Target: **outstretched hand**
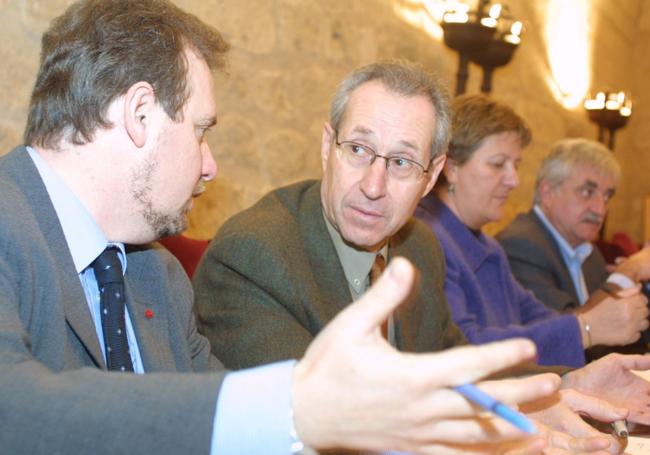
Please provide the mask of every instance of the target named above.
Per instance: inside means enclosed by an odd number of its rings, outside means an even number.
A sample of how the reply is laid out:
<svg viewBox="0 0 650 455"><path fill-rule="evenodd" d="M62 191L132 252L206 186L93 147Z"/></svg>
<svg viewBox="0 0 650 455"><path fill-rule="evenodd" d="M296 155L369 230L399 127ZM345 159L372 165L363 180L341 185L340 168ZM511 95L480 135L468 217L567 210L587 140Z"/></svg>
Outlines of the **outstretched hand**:
<svg viewBox="0 0 650 455"><path fill-rule="evenodd" d="M295 369L293 389L295 423L298 434L305 443L317 449L340 447L371 450L395 450L420 453L455 453L454 446L474 447L477 453L491 453L504 441L522 439L528 437L507 422L483 411L452 390L453 386L476 381L490 374L534 357L536 347L528 340L513 340L479 346L469 346L432 354L407 354L396 351L381 335L380 325L408 295L415 277L415 270L407 260L395 258L381 278L365 295L342 312L319 334ZM525 378L479 384L482 389L505 403L514 404L533 400L552 394L559 386L559 378L551 373ZM534 453L540 442L524 443L522 453Z"/></svg>
<svg viewBox="0 0 650 455"><path fill-rule="evenodd" d="M628 421L641 424L650 425L650 383L630 370L650 370L650 355L632 355L610 354L583 367L566 374L563 378L562 388L573 388L585 394L600 398L619 408L625 408L629 410Z"/></svg>
<svg viewBox="0 0 650 455"><path fill-rule="evenodd" d="M612 454L620 454L623 448L620 441L612 435L600 432L581 418L583 416L602 422L607 423L626 418L628 414L627 409L616 407L601 399L584 394L572 389L564 389L553 395L524 405L520 408L528 416L547 425L553 429L579 439L583 445L583 449L607 451Z"/></svg>

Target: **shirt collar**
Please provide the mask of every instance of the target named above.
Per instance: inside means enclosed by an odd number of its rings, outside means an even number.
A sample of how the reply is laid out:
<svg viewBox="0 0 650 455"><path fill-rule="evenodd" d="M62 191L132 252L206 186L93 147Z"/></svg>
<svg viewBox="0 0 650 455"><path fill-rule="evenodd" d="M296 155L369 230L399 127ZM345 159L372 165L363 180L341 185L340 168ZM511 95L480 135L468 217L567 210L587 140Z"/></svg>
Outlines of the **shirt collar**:
<svg viewBox="0 0 650 455"><path fill-rule="evenodd" d="M570 260L578 260L582 264L592 252L593 246L590 242L585 242L579 245L574 249L559 232L545 215L539 204L535 204L532 209L556 241L563 255Z"/></svg>
<svg viewBox="0 0 650 455"><path fill-rule="evenodd" d="M346 279L351 287L359 294L365 291L367 284L367 279L372 266L378 253L382 254L384 258L388 261L388 242L377 252L371 252L355 249L344 241L340 234L331 224L327 217L323 214L328 231L333 242L340 262L342 266Z"/></svg>
<svg viewBox="0 0 650 455"><path fill-rule="evenodd" d="M119 248L123 271L126 272L126 260L125 249L123 243L109 242L88 211L61 178L34 149L28 146L27 150L39 173L51 200L61 226L77 272L82 273L107 246L115 246Z"/></svg>

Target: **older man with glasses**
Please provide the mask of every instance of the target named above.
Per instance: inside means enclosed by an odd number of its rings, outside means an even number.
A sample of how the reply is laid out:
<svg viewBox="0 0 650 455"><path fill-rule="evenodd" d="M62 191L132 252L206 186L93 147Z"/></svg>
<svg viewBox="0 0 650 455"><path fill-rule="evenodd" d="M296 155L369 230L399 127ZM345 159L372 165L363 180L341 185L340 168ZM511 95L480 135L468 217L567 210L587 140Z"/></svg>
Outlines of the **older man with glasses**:
<svg viewBox="0 0 650 455"><path fill-rule="evenodd" d="M404 255L421 270L421 281L412 301L389 320L384 333L398 349L406 351L436 351L462 343L464 338L452 322L443 292L443 255L436 240L425 227L411 218L417 203L432 187L442 167L449 134L448 100L443 87L427 73L413 65L401 63L379 63L356 70L341 83L332 103L330 121L325 124L322 135L321 156L324 171L322 181L306 181L273 191L252 207L229 220L218 233L195 275L195 286L200 327L210 340L214 351L227 366L237 368L302 356L310 342L338 312L363 294L390 258Z"/></svg>

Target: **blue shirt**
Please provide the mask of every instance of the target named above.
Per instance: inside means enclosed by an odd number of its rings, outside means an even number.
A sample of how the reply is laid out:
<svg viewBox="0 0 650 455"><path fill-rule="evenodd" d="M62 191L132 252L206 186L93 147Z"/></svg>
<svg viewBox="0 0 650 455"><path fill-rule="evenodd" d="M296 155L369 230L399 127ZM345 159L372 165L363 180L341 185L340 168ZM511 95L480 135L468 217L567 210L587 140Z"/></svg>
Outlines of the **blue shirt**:
<svg viewBox="0 0 650 455"><path fill-rule="evenodd" d="M104 359L106 361L103 333L100 311L100 300L98 287L91 264L102 252L109 245L116 246L119 251L118 256L122 264L123 273L126 272L127 262L124 245L120 243L108 242L103 233L85 208L59 177L33 149L29 147L27 149L43 181L58 217L60 223L77 272L79 276L93 320ZM132 323L127 308L125 308L126 333L132 362L135 373L144 373L144 369Z"/></svg>
<svg viewBox="0 0 650 455"><path fill-rule="evenodd" d="M582 269L583 262L592 254L593 246L588 242L578 245L574 250L547 218L537 203L533 208L533 210L553 237L559 248L563 259L569 271L580 305L584 304L589 297L588 291Z"/></svg>
<svg viewBox="0 0 650 455"><path fill-rule="evenodd" d="M287 361L227 374L223 382L216 407L210 454L278 453L289 453L292 442L291 399L291 389L294 361ZM88 211L58 175L34 149L27 147L28 152L39 172L56 212L83 288L93 318L98 340L104 340L99 307L99 294L97 284L91 264L108 245L114 245L120 250L118 254L125 274L128 266L123 243L109 242ZM128 312L128 301L125 317L129 347L135 373L145 373L136 336ZM100 341L100 346L105 359L104 344Z"/></svg>

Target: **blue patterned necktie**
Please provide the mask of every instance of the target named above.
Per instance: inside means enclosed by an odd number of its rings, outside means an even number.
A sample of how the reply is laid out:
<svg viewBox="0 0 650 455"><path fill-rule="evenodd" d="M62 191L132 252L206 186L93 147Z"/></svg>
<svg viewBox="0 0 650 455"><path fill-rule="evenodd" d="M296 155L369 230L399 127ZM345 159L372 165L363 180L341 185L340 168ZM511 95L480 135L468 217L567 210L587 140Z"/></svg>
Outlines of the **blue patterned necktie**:
<svg viewBox="0 0 650 455"><path fill-rule="evenodd" d="M126 335L124 281L121 263L117 254L118 250L113 247L108 247L92 264L100 294L100 309L107 368L111 370L126 372L133 372L133 366L129 352L129 348Z"/></svg>

